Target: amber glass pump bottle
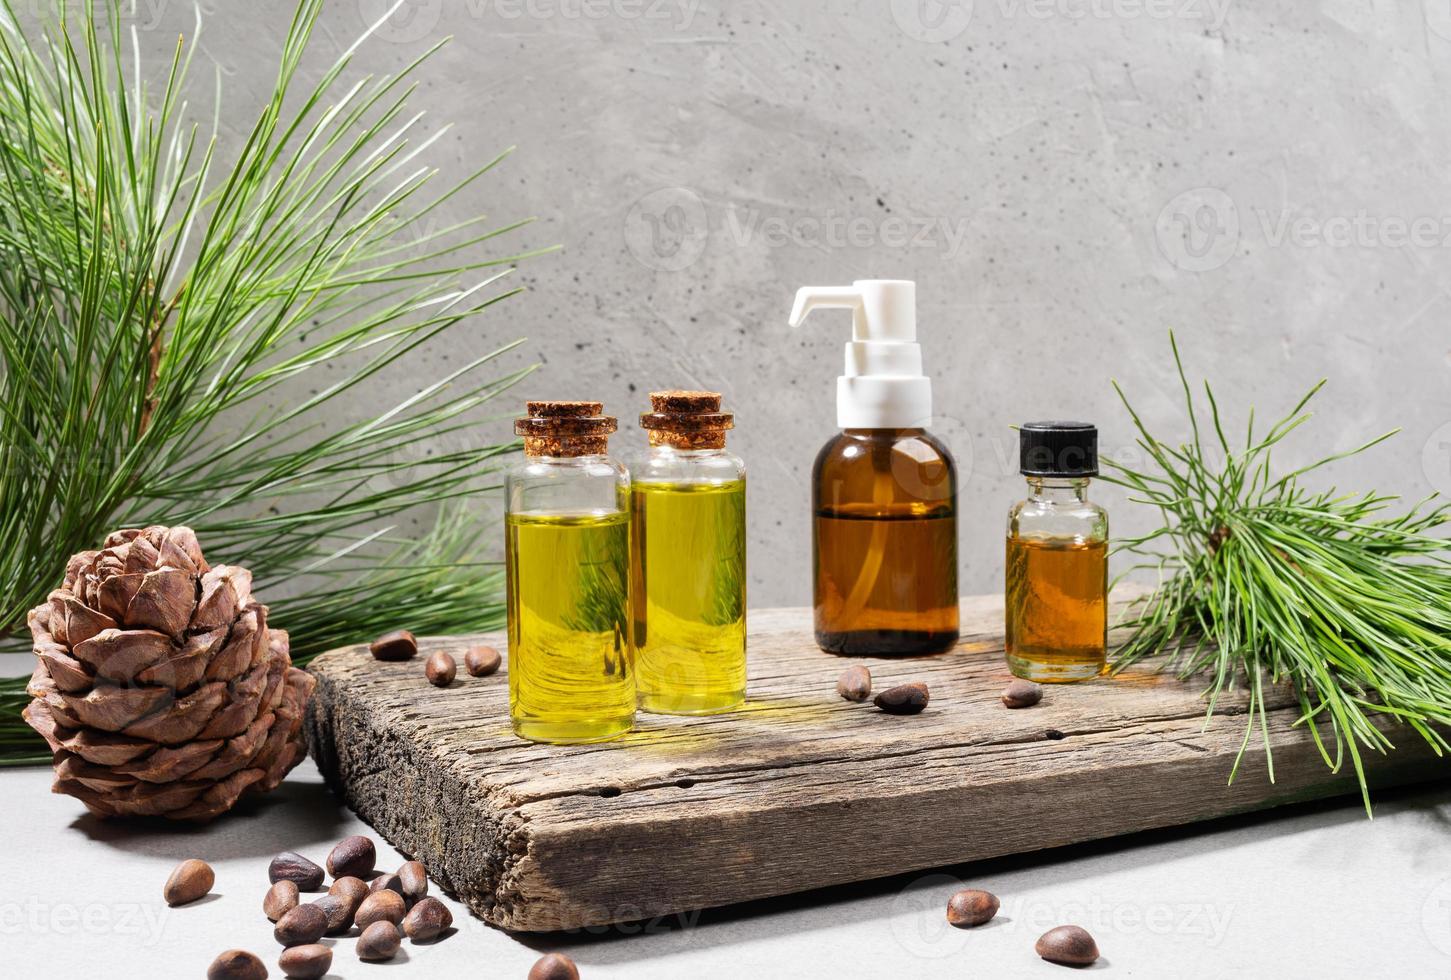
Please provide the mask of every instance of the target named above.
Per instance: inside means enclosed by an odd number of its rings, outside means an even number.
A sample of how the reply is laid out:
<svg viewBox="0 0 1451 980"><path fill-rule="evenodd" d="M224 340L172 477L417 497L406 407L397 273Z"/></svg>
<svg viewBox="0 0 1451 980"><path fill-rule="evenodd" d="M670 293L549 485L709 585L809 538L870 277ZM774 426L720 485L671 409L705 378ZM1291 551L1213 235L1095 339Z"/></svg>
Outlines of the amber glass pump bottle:
<svg viewBox="0 0 1451 980"><path fill-rule="evenodd" d="M949 650L958 640L956 468L948 449L927 431L932 413L930 380L923 374L920 344L916 343L915 282L896 280L861 280L848 287L805 287L798 292L790 321L794 327L818 307L848 308L853 312L853 338L845 350L845 373L838 380L838 423L843 431L827 442L816 458L812 477L815 640L824 651L857 655L923 655Z"/></svg>

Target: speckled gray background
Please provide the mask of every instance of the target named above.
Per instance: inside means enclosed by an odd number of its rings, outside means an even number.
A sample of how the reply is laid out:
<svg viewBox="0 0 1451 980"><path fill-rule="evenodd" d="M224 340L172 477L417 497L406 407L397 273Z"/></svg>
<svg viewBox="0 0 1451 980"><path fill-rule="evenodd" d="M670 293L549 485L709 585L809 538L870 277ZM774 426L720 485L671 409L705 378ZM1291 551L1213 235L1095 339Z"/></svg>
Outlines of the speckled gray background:
<svg viewBox="0 0 1451 980"><path fill-rule="evenodd" d="M652 386L719 388L741 419L731 444L751 465L753 605L809 601L808 475L815 451L834 429L833 390L847 328L845 315L793 334L784 322L795 287L870 277L915 278L943 434L962 461L962 583L971 592L998 588L1003 514L1020 490L1009 424L1040 416L1096 419L1111 451L1129 444L1127 420L1108 383L1117 377L1156 426L1183 432L1166 337L1174 327L1193 369L1211 374L1236 425L1252 400L1265 418L1323 375L1331 381L1312 426L1283 453L1287 465L1400 425L1405 434L1337 472L1341 487L1451 493L1451 102L1451 5L1438 0L1070 0L698 2L694 0L411 0L357 56L361 69L393 71L440 37L455 38L427 69L416 103L456 127L430 161L455 176L512 143L520 149L449 216L540 217L512 246L563 245L562 252L527 262L517 274L532 289L423 354L368 398L402 397L419 382L516 335L530 338L510 364L542 363L517 396L598 397L623 418L639 412ZM229 133L242 131L272 74L291 10L290 0L204 0L203 54L221 68ZM383 0L331 0L313 63L321 67L387 6ZM136 18L145 50L164 52L193 24L192 2L138 0ZM1148 517L1106 490L1119 530L1146 526ZM506 423L482 424L480 439L504 438ZM628 425L617 443L638 445L640 432ZM211 88L210 65L200 64L196 84Z"/></svg>

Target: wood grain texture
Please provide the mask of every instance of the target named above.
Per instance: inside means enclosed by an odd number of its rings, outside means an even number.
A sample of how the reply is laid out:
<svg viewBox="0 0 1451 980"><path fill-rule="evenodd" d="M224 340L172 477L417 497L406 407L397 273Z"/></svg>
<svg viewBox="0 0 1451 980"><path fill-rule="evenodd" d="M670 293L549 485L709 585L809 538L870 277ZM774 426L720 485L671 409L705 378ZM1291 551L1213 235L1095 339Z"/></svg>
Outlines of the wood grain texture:
<svg viewBox="0 0 1451 980"><path fill-rule="evenodd" d="M640 715L637 731L616 742L574 747L540 746L513 738L507 720L507 666L487 679L461 675L447 690L429 685L422 666L429 652L482 641L505 649L502 636L420 640L420 658L406 663L377 663L363 645L327 653L310 666L320 682L307 721L315 757L333 788L399 850L423 861L435 878L488 922L510 930L556 930L627 921L1218 817L1357 789L1352 775L1330 773L1302 729L1291 729L1297 712L1282 691L1268 714L1277 782L1270 784L1258 732L1234 785L1225 784L1244 735L1242 705L1230 700L1206 723L1200 685L1141 670L1084 684L1050 687L1034 709L1007 710L997 698L1011 678L1003 661L1001 597L964 600L962 642L946 656L910 659L839 658L821 653L813 644L809 609L762 610L750 616L750 699L741 712L703 719ZM918 679L931 685L931 704L920 716L895 717L835 695L836 675L852 662L870 666L876 690ZM1401 750L1371 763L1377 783L1389 785L1445 776L1447 769L1412 732L1394 734Z"/></svg>

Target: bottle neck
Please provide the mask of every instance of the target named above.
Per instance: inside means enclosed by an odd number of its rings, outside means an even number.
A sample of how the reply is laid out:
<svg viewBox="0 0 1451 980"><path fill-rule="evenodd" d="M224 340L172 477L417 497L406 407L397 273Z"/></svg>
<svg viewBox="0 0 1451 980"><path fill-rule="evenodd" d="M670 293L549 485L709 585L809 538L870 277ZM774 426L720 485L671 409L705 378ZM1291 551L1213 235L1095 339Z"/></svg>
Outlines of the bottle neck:
<svg viewBox="0 0 1451 980"><path fill-rule="evenodd" d="M689 459L696 459L718 457L726 455L726 450L724 446L707 448L681 448L665 444L651 446L649 451L652 455L679 457Z"/></svg>
<svg viewBox="0 0 1451 980"><path fill-rule="evenodd" d="M1087 489L1090 481L1087 477L1069 478L1028 477L1027 480L1033 500L1047 504L1068 503L1083 503L1087 501Z"/></svg>
<svg viewBox="0 0 1451 980"><path fill-rule="evenodd" d="M608 454L606 450L599 452L585 452L561 454L537 453L526 453L527 462L562 466L590 464L608 460Z"/></svg>
<svg viewBox="0 0 1451 980"><path fill-rule="evenodd" d="M871 438L880 437L885 434L894 437L921 435L926 433L926 429L920 426L911 426L900 428L869 428L849 427L841 430L844 435L856 438Z"/></svg>

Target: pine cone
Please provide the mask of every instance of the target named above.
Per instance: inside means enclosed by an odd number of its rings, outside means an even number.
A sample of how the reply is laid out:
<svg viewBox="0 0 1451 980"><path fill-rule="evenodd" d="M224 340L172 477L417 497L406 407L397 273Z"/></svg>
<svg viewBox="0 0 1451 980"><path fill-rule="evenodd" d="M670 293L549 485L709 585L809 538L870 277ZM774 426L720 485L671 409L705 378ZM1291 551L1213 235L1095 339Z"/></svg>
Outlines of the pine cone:
<svg viewBox="0 0 1451 980"><path fill-rule="evenodd" d="M68 564L64 585L27 616L38 664L27 689L34 699L23 714L54 750L55 791L76 796L98 816L161 816L181 820L209 820L229 810L243 794L272 791L307 752L301 721L316 679L291 665L287 632L267 627L267 607L252 600L250 571L236 566L209 566L191 529L156 527L110 534L102 550L77 553Z"/></svg>

